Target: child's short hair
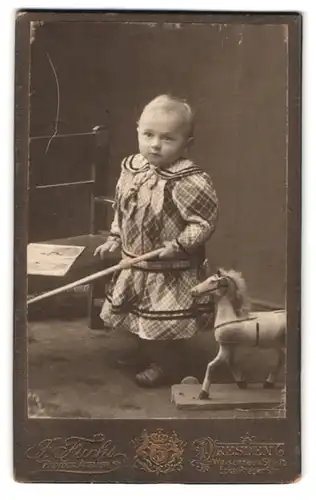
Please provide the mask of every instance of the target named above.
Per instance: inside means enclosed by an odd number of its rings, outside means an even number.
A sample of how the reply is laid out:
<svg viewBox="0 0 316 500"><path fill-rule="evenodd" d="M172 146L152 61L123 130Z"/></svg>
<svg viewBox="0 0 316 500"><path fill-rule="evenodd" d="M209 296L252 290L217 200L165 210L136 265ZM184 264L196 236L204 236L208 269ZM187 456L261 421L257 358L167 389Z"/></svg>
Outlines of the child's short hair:
<svg viewBox="0 0 316 500"><path fill-rule="evenodd" d="M194 127L194 115L191 107L185 99L178 98L168 94L164 94L158 96L148 103L143 109L142 114L150 107L159 107L167 112L180 112L187 123L188 129L188 137L193 137Z"/></svg>

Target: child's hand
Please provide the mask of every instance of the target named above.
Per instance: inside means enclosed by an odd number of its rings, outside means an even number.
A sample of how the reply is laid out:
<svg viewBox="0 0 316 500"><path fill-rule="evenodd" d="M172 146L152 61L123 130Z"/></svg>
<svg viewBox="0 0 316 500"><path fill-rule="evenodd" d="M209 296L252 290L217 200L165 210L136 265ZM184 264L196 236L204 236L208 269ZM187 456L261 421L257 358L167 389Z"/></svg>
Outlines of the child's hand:
<svg viewBox="0 0 316 500"><path fill-rule="evenodd" d="M165 242L164 245L164 249L160 252L159 257L159 258L164 259L171 259L177 256L179 252L179 250L178 245L174 242Z"/></svg>
<svg viewBox="0 0 316 500"><path fill-rule="evenodd" d="M109 252L114 252L120 246L120 242L117 240L108 240L103 244L97 247L94 253L94 256L101 255L99 256L103 259L104 258L106 253Z"/></svg>

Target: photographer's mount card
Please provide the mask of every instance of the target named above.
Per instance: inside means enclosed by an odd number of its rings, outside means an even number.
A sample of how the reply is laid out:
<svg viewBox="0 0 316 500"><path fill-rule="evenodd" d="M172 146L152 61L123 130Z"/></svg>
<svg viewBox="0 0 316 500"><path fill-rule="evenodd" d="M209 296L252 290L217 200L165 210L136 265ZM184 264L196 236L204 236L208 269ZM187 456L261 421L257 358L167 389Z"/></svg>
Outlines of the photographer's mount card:
<svg viewBox="0 0 316 500"><path fill-rule="evenodd" d="M302 19L299 13L131 12L20 11L16 14L15 109L15 250L14 395L14 466L16 480L23 482L186 483L290 483L300 478L300 376L301 58Z"/></svg>

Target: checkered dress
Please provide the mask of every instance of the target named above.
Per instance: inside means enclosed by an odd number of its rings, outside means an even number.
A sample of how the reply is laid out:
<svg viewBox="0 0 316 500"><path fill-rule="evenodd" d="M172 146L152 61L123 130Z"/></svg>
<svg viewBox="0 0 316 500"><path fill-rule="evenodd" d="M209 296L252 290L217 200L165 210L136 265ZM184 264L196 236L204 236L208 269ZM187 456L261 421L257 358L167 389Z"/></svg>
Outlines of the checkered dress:
<svg viewBox="0 0 316 500"><path fill-rule="evenodd" d="M115 214L111 229L111 238L120 240L123 256L136 256L162 247L165 242L174 242L180 250L177 258L165 260L153 260L137 264L133 268L121 271L114 276L106 294L106 299L101 312L101 317L106 325L125 328L144 339L167 340L189 338L206 325L213 313L213 303L210 296L194 300L191 296L190 289L206 278L206 263L204 253L204 244L211 236L215 229L218 213L217 198L209 176L187 159L181 159L166 170L151 166L143 156L139 154L123 159L121 175L116 190Z"/></svg>

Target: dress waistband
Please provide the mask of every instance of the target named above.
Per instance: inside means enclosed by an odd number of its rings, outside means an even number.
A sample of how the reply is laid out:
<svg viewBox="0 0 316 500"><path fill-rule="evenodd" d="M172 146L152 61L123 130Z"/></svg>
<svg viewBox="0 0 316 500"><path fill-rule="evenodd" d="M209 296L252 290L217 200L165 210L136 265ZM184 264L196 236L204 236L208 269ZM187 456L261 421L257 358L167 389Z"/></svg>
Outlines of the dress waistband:
<svg viewBox="0 0 316 500"><path fill-rule="evenodd" d="M188 259L157 259L153 259L149 261L145 261L132 265L132 268L145 271L152 272L161 272L177 270L187 270L195 268L202 264L203 259L195 255ZM135 258L139 255L137 255L126 250L127 249L122 249L122 253L123 257Z"/></svg>

